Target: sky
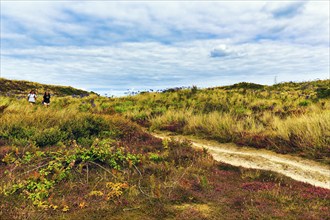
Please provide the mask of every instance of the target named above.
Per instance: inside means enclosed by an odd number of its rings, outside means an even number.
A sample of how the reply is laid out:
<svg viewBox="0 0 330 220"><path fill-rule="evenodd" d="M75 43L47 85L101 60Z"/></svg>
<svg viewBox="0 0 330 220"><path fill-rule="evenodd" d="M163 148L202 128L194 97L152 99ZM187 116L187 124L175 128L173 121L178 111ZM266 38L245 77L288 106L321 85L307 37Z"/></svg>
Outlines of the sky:
<svg viewBox="0 0 330 220"><path fill-rule="evenodd" d="M68 85L109 95L123 95L126 91L153 90L184 86L210 87L233 84L244 81L270 85L277 81L303 81L329 78L330 55L329 30L329 1L172 1L56 1L0 0L1 12L0 38L1 46L0 74L3 78L26 80L49 84Z"/></svg>

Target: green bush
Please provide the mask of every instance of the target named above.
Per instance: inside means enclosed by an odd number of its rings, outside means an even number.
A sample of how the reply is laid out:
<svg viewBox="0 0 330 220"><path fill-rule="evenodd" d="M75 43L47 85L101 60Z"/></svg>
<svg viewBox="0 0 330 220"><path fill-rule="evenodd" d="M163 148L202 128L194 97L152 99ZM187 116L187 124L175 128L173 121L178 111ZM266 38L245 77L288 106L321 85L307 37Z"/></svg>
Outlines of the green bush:
<svg viewBox="0 0 330 220"><path fill-rule="evenodd" d="M35 131L35 129L33 128L29 128L19 124L15 124L8 128L7 132L3 132L3 135L0 135L8 139L28 139L34 135Z"/></svg>
<svg viewBox="0 0 330 220"><path fill-rule="evenodd" d="M93 136L97 136L102 132L107 131L110 129L108 123L102 118L97 116L89 115L85 115L87 116L82 116L78 118L73 118L73 119L66 122L62 125L62 130L68 133L69 137L74 139L77 140L81 138L89 138Z"/></svg>
<svg viewBox="0 0 330 220"><path fill-rule="evenodd" d="M303 100L305 101L301 101L299 104L299 106L307 106L311 103L309 101Z"/></svg>
<svg viewBox="0 0 330 220"><path fill-rule="evenodd" d="M55 144L62 140L66 139L67 135L63 132L57 127L53 127L55 128L51 128L40 131L39 132L35 134L34 138L33 138L37 145L41 147L54 145Z"/></svg>
<svg viewBox="0 0 330 220"><path fill-rule="evenodd" d="M111 124L111 122L100 116L92 115L85 115L78 118L73 118L67 121L61 126L61 130L67 134L67 138L77 140L78 143L84 146L89 146L92 144L94 137L103 138L113 138L118 136L118 130L115 125Z"/></svg>
<svg viewBox="0 0 330 220"><path fill-rule="evenodd" d="M158 154L156 153L152 153L149 155L149 159L155 162L159 162L163 161L164 158Z"/></svg>
<svg viewBox="0 0 330 220"><path fill-rule="evenodd" d="M191 94L196 94L198 90L197 86L193 85L195 86L192 86L191 90Z"/></svg>
<svg viewBox="0 0 330 220"><path fill-rule="evenodd" d="M89 104L84 103L84 104L79 105L79 111L83 112L87 112L91 109L91 105Z"/></svg>
<svg viewBox="0 0 330 220"><path fill-rule="evenodd" d="M87 138L81 137L77 139L77 143L85 147L87 147L91 146L92 142L93 144L93 139L88 137Z"/></svg>
<svg viewBox="0 0 330 220"><path fill-rule="evenodd" d="M72 139L76 139L76 140L81 137L87 136L88 134L86 130L84 130L83 121L80 119L75 119L74 117L74 119L67 121L62 125L61 129L67 133L69 137L68 138Z"/></svg>
<svg viewBox="0 0 330 220"><path fill-rule="evenodd" d="M319 98L329 98L330 96L330 88L325 88L321 87L321 88L316 89L318 99Z"/></svg>
<svg viewBox="0 0 330 220"><path fill-rule="evenodd" d="M127 108L123 106L115 106L114 109L116 113L123 113L127 111Z"/></svg>

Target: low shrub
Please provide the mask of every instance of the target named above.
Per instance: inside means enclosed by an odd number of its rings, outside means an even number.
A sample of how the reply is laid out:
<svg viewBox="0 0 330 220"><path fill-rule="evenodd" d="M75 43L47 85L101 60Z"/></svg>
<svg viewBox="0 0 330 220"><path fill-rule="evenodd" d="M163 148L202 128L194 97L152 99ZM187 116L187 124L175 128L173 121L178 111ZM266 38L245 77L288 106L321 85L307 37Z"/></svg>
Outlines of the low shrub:
<svg viewBox="0 0 330 220"><path fill-rule="evenodd" d="M10 140L11 138L16 139L28 139L34 136L35 130L34 128L29 128L24 126L24 125L19 124L15 124L9 128L8 131L7 136Z"/></svg>
<svg viewBox="0 0 330 220"><path fill-rule="evenodd" d="M61 130L57 127L52 127L54 128L51 128L40 131L37 132L32 139L33 139L38 146L42 147L54 145L58 143L60 141L66 140L67 138L67 136L65 132L59 131Z"/></svg>
<svg viewBox="0 0 330 220"><path fill-rule="evenodd" d="M86 115L82 115L79 117L75 117L66 121L61 127L61 130L68 134L68 138L77 140L84 142L92 137L97 137L102 134L103 136L110 135L112 134L110 133L109 132L110 128L109 124L105 119L100 116Z"/></svg>
<svg viewBox="0 0 330 220"><path fill-rule="evenodd" d="M318 99L319 98L323 98L321 99L325 98L329 98L330 96L330 88L328 87L329 88L323 87L316 89Z"/></svg>

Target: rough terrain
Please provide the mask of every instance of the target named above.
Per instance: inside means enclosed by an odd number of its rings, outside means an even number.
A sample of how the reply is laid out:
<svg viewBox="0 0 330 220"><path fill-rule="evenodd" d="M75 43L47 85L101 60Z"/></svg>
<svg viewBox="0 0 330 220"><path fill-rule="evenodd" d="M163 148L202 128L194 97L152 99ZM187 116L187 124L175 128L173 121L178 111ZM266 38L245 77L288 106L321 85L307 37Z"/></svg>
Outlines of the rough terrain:
<svg viewBox="0 0 330 220"><path fill-rule="evenodd" d="M211 153L215 160L236 166L241 166L241 167L265 170L276 172L282 174L295 180L311 184L312 185L328 189L330 189L330 169L328 166L309 160L294 156L279 154L263 149L256 149L245 147L239 147L233 144L221 144L214 141L208 141L197 139L193 137L188 137L176 135L162 134L154 134L154 136L161 138L187 139L191 142L194 147L201 148L206 148Z"/></svg>

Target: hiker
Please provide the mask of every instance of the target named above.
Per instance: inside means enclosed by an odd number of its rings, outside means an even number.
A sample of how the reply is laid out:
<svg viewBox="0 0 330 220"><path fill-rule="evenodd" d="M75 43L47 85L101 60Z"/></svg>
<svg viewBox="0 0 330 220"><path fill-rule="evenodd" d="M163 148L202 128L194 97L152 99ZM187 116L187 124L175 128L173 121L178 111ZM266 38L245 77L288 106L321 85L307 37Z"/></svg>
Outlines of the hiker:
<svg viewBox="0 0 330 220"><path fill-rule="evenodd" d="M32 105L36 103L37 96L34 90L31 90L28 96L28 102Z"/></svg>
<svg viewBox="0 0 330 220"><path fill-rule="evenodd" d="M44 94L43 99L43 104L48 107L49 107L50 103L50 100L51 96L49 92L50 91L46 91Z"/></svg>

